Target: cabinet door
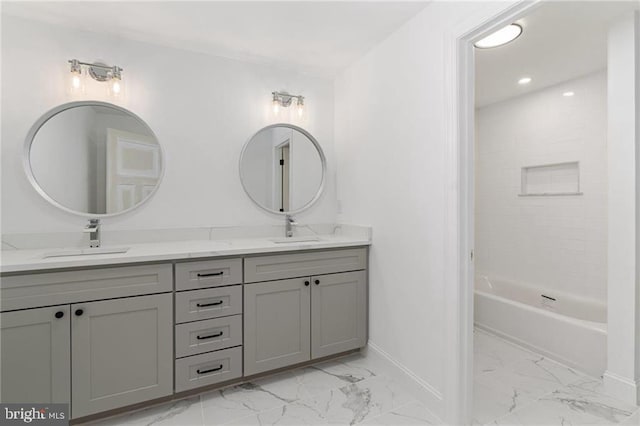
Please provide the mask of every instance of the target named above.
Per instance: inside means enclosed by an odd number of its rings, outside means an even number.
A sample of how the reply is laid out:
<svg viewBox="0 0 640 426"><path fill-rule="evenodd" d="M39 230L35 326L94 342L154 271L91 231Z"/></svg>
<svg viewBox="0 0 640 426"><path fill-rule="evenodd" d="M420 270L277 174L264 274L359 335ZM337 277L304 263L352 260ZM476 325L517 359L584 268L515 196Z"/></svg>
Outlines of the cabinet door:
<svg viewBox="0 0 640 426"><path fill-rule="evenodd" d="M162 294L77 304L72 305L71 335L72 339L72 417L75 418L172 394L173 386L173 341L172 294Z"/></svg>
<svg viewBox="0 0 640 426"><path fill-rule="evenodd" d="M1 403L70 403L70 324L69 305L62 306L0 313L1 367Z"/></svg>
<svg viewBox="0 0 640 426"><path fill-rule="evenodd" d="M312 343L311 350L313 358L318 358L362 347L366 344L366 323L367 319L366 300L366 271L361 271L317 276L312 277L312 288L311 327Z"/></svg>
<svg viewBox="0 0 640 426"><path fill-rule="evenodd" d="M265 282L245 285L244 290L245 311L244 316L244 354L244 372L245 376L279 368L305 361L310 360L310 278Z"/></svg>

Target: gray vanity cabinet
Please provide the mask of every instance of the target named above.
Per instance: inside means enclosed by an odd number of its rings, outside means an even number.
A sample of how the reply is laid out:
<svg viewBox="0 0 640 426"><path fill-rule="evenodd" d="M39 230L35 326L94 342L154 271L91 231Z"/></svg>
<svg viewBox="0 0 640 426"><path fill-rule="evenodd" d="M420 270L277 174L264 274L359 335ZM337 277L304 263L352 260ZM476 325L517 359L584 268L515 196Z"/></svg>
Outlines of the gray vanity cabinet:
<svg viewBox="0 0 640 426"><path fill-rule="evenodd" d="M70 324L69 305L0 313L1 339L1 388L0 399L2 403L68 403L70 399L70 341L69 328Z"/></svg>
<svg viewBox="0 0 640 426"><path fill-rule="evenodd" d="M366 346L367 328L367 297L366 248L357 248L250 257L245 258L244 313L244 375L251 375L359 348Z"/></svg>
<svg viewBox="0 0 640 426"><path fill-rule="evenodd" d="M245 329L244 354L244 375L251 375L310 360L310 300L311 290L308 277L292 279L248 284L244 286L244 325Z"/></svg>
<svg viewBox="0 0 640 426"><path fill-rule="evenodd" d="M367 299L366 290L366 271L351 272L317 276L312 277L311 310L311 352L312 358L318 358L362 347L366 344Z"/></svg>
<svg viewBox="0 0 640 426"><path fill-rule="evenodd" d="M173 394L173 388L173 314L172 294L153 295L76 304L71 306L72 388L72 417L76 418Z"/></svg>

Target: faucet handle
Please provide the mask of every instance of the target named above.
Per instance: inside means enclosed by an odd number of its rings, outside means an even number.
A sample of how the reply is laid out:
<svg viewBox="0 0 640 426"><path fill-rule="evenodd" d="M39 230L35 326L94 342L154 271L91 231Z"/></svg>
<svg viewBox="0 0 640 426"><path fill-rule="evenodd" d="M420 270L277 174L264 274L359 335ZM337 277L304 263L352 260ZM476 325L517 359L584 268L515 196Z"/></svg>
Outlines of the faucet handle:
<svg viewBox="0 0 640 426"><path fill-rule="evenodd" d="M100 224L100 220L98 219L89 219L89 224L86 225L84 229L84 232L90 232L94 230L99 228Z"/></svg>

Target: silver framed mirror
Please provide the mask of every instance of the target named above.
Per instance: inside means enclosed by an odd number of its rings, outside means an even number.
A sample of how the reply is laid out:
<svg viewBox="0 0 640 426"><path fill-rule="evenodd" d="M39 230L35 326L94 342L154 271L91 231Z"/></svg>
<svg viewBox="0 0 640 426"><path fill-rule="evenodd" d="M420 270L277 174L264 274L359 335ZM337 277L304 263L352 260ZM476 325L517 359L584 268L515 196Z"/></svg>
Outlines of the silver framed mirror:
<svg viewBox="0 0 640 426"><path fill-rule="evenodd" d="M96 218L111 217L132 211L150 199L156 192L163 178L165 159L162 148L153 130L138 116L125 108L105 102L95 101L80 101L60 105L47 112L36 121L27 134L24 147L23 162L28 179L36 191L48 202L66 212L83 217Z"/></svg>
<svg viewBox="0 0 640 426"><path fill-rule="evenodd" d="M280 123L267 126L259 130L245 143L240 156L239 164L240 178L244 191L254 203L267 212L277 214L295 214L310 208L320 197L324 188L326 176L326 158L318 141L305 129L291 124Z"/></svg>

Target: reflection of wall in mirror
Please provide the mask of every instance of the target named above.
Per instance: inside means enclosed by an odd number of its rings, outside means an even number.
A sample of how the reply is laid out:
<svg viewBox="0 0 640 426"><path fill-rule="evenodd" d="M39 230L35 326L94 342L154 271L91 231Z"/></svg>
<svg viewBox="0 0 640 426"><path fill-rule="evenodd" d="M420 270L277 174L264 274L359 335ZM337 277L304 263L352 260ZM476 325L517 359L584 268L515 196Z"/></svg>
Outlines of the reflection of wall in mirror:
<svg viewBox="0 0 640 426"><path fill-rule="evenodd" d="M95 200L92 183L94 169L91 159L95 158L95 146L92 142L95 117L93 109L89 108L73 108L56 115L41 127L33 141L30 154L30 160L33 173L41 188L53 199L65 207L78 211L93 211Z"/></svg>
<svg viewBox="0 0 640 426"><path fill-rule="evenodd" d="M271 193L273 182L272 151L272 142L270 132L260 132L253 137L245 150L242 160L243 180L244 185L247 191L256 202L270 209L274 209Z"/></svg>
<svg viewBox="0 0 640 426"><path fill-rule="evenodd" d="M290 188L290 204L292 210L299 209L311 201L318 191L322 178L322 164L321 159L315 146L304 134L294 130L292 133L292 140L290 154L291 181Z"/></svg>

